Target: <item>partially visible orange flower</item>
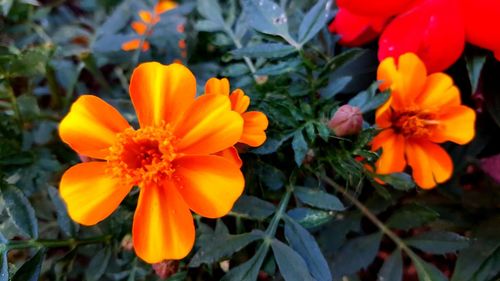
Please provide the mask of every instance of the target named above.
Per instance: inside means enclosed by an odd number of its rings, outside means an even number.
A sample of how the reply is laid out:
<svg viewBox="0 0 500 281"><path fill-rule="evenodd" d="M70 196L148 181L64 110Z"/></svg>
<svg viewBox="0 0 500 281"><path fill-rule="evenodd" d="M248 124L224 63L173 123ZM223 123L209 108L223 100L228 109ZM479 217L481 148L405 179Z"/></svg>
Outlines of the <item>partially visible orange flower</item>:
<svg viewBox="0 0 500 281"><path fill-rule="evenodd" d="M230 87L228 79L224 78L223 79L211 78L206 82L205 89L205 95L215 95L230 96L232 110L240 114L244 121L243 130L243 134L238 142L254 147L262 145L266 139L265 131L268 126L268 120L265 114L257 111L247 111L250 104L250 98L240 89L236 89L230 95ZM225 158L240 166L242 163L237 150L234 146L216 153Z"/></svg>
<svg viewBox="0 0 500 281"><path fill-rule="evenodd" d="M139 39L133 39L122 44L122 50L127 51L134 50L140 48L144 51L149 50L150 46L148 42L145 37L151 35L152 29L160 20L160 15L170 10L175 9L178 5L175 1L167 0L160 0L155 6L152 11L141 10L138 14L141 21L134 21L131 25L132 29L140 36L145 38Z"/></svg>
<svg viewBox="0 0 500 281"><path fill-rule="evenodd" d="M452 160L445 150L438 144L450 141L459 144L465 144L472 140L475 134L475 112L470 108L462 105L459 91L449 76L443 73L435 73L428 75L424 64L414 53L406 53L399 57L398 63L392 58L385 58L378 67L377 79L381 81L380 90L384 91L390 89L391 97L376 113L376 124L383 130L373 139L372 146L373 151L382 148L382 153L375 165L377 174L385 174L402 172L408 164L412 169L412 174L415 181L421 188L427 189L432 188L450 178L453 170Z"/></svg>
<svg viewBox="0 0 500 281"><path fill-rule="evenodd" d="M230 87L228 79L224 78L220 79L212 78L206 82L205 89L205 94L215 94L229 96L230 100L231 100L232 110L240 114L244 121L243 132L239 142L254 147L260 146L265 142L266 138L265 130L268 128L268 120L265 114L257 111L247 111L250 104L250 98L240 89L236 89L230 93Z"/></svg>
<svg viewBox="0 0 500 281"><path fill-rule="evenodd" d="M138 118L140 129L132 128L116 109L98 97L91 95L81 96L72 106L70 111L60 124L59 133L62 140L78 153L90 157L92 161L75 165L65 172L60 183L60 194L66 203L70 217L82 225L94 225L109 216L127 195L133 186L139 186L140 192L132 229L133 247L137 255L148 263L156 263L167 260L184 258L191 251L195 237L195 230L191 210L204 217L215 218L223 216L229 212L244 188L244 178L238 166L225 158L214 154L232 147L239 141L243 132L243 118L232 110L229 97L221 95L204 95L196 98L196 80L192 73L182 64L163 65L153 62L140 64L132 74L130 85L130 96Z"/></svg>

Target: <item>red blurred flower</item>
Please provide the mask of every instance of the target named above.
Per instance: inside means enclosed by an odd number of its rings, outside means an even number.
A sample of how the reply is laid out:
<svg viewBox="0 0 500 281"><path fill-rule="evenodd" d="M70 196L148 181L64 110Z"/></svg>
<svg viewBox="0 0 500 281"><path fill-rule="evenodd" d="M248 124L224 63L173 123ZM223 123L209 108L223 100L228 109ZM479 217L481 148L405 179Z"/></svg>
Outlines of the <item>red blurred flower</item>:
<svg viewBox="0 0 500 281"><path fill-rule="evenodd" d="M465 40L463 20L461 14L459 2L456 0L423 0L406 12L398 16L392 21L388 25L381 35L379 42L379 51L378 55L380 60L389 57L397 58L401 55L408 52L412 52L418 55L424 62L429 72L436 72L446 69L458 59L463 51Z"/></svg>
<svg viewBox="0 0 500 281"><path fill-rule="evenodd" d="M500 1L496 0L461 0L463 6L465 26L465 32L467 41L483 48L489 49L493 51L497 60L500 60L500 29L498 28L498 24L500 17Z"/></svg>
<svg viewBox="0 0 500 281"><path fill-rule="evenodd" d="M346 46L358 46L369 42L377 38L382 31L388 19L387 17L377 17L363 16L355 14L344 8L340 8L333 22L329 26L330 32L339 34L340 38L339 43Z"/></svg>

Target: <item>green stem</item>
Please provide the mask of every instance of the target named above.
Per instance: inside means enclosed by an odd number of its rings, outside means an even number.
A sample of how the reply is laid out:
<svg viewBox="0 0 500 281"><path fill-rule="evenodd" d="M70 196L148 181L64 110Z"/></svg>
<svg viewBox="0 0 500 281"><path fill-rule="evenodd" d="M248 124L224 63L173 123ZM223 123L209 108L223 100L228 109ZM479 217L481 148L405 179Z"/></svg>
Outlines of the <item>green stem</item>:
<svg viewBox="0 0 500 281"><path fill-rule="evenodd" d="M17 241L9 241L6 245L7 250L17 249L34 248L43 248L41 247L50 248L67 247L74 248L83 245L89 244L104 243L108 243L111 239L113 235L102 235L104 236L99 236L87 238L80 239L52 240L45 239Z"/></svg>
<svg viewBox="0 0 500 281"><path fill-rule="evenodd" d="M286 209L287 206L291 196L292 190L292 188L287 188L287 191L283 197L279 205L278 209L272 219L266 231L267 236L270 237L274 237L275 234L279 224L279 222L283 217L285 213Z"/></svg>
<svg viewBox="0 0 500 281"><path fill-rule="evenodd" d="M231 39L235 45L237 49L239 49L243 48L243 46L241 42L236 36L231 28L227 26L226 25L224 30ZM259 77L255 74L256 72L256 68L255 66L249 57L245 56L243 58L245 62L250 70L253 76L255 81L259 81L258 80Z"/></svg>
<svg viewBox="0 0 500 281"><path fill-rule="evenodd" d="M386 235L402 250L413 260L419 258L412 249L407 246L405 242L391 230L381 221L362 203L356 198L349 193L345 188L338 184L330 178L326 176L322 176L321 179L331 186L337 191L343 194L343 196L353 203L362 213Z"/></svg>

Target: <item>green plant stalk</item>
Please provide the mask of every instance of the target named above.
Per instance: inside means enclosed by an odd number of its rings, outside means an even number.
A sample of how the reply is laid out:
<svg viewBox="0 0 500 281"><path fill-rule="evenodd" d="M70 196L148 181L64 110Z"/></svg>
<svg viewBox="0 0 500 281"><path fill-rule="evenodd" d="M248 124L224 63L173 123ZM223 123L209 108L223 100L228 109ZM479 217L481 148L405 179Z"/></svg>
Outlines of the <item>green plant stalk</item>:
<svg viewBox="0 0 500 281"><path fill-rule="evenodd" d="M59 91L58 85L56 79L55 72L53 68L53 67L48 64L46 66L46 76L49 90L51 97L51 106L54 110L55 109L60 107L62 103L61 98Z"/></svg>
<svg viewBox="0 0 500 281"><path fill-rule="evenodd" d="M67 247L74 248L83 245L89 244L104 243L108 243L111 239L113 235L103 235L94 237L79 239L72 239L74 238L63 240L52 240L40 239L36 240L34 239L30 240L18 241L11 241L4 245L7 251L14 249L39 248L50 248Z"/></svg>
<svg viewBox="0 0 500 281"><path fill-rule="evenodd" d="M405 242L391 230L381 221L362 203L349 193L345 188L338 184L330 178L326 176L321 176L321 179L331 186L337 191L343 194L345 198L352 202L362 213L386 235L396 244L396 246L402 250L414 261L420 257L416 254L413 250L407 246Z"/></svg>
<svg viewBox="0 0 500 281"><path fill-rule="evenodd" d="M243 48L243 46L241 42L236 36L231 28L225 25L224 30L226 33L231 39L235 45L237 49L239 49ZM244 60L251 72L255 81L257 82L259 78L258 75L254 74L256 73L256 68L255 66L249 57L245 56L243 58Z"/></svg>

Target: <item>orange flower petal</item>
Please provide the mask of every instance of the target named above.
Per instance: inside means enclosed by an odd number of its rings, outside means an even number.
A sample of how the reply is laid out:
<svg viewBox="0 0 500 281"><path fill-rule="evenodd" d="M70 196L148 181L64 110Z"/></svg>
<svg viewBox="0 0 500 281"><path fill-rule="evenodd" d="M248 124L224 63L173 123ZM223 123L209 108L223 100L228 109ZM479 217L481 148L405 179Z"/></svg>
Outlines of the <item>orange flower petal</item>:
<svg viewBox="0 0 500 281"><path fill-rule="evenodd" d="M399 56L397 69L393 58L388 58L383 60L378 69L377 75L377 79L383 81L380 87L381 91L389 88L391 89L392 103L392 108L399 109L413 105L416 97L420 94L425 85L427 74L424 63L413 53L407 53Z"/></svg>
<svg viewBox="0 0 500 281"><path fill-rule="evenodd" d="M437 183L441 183L447 180L451 177L453 169L453 164L451 159L447 152L438 145L426 140L408 140L406 147L406 155L408 163L411 167L414 180L421 188L428 189L435 187Z"/></svg>
<svg viewBox="0 0 500 281"><path fill-rule="evenodd" d="M241 114L245 112L248 108L250 104L250 98L247 96L245 94L241 89L236 89L231 93L230 97L232 108L232 110L237 112Z"/></svg>
<svg viewBox="0 0 500 281"><path fill-rule="evenodd" d="M392 99L390 96L389 99L380 107L376 110L375 116L376 124L379 128L383 129L392 126L392 122L391 118L392 114L391 103L392 103Z"/></svg>
<svg viewBox="0 0 500 281"><path fill-rule="evenodd" d="M160 2L155 5L155 13L157 14L161 14L173 9L174 9L179 5L175 2L166 0L168 1L158 1Z"/></svg>
<svg viewBox="0 0 500 281"><path fill-rule="evenodd" d="M229 82L227 78L218 79L216 78L211 78L206 82L205 87L205 94L217 94L229 96L230 88Z"/></svg>
<svg viewBox="0 0 500 281"><path fill-rule="evenodd" d="M152 14L151 13L151 12L144 10L140 10L138 14L139 14L139 16L143 22L148 24L152 24L154 19Z"/></svg>
<svg viewBox="0 0 500 281"><path fill-rule="evenodd" d="M116 138L116 134L130 127L128 123L115 108L96 96L88 95L83 95L75 101L66 117L61 122L59 126L59 134L62 140L78 153L94 158L105 159L108 154L108 149L114 142Z"/></svg>
<svg viewBox="0 0 500 281"><path fill-rule="evenodd" d="M189 69L180 64L163 65L155 62L147 62L139 65L134 71L131 78L130 87L130 95L138 117L139 121L141 127L152 126L160 126L163 122L175 124L175 123L189 107L193 103L196 92L196 82L195 78Z"/></svg>
<svg viewBox="0 0 500 281"><path fill-rule="evenodd" d="M140 39L135 39L125 42L121 45L121 49L125 51L129 51L133 50L138 49L141 41Z"/></svg>
<svg viewBox="0 0 500 281"><path fill-rule="evenodd" d="M139 35L143 35L146 31L147 29L147 25L145 23L137 21L134 21L131 25L132 29Z"/></svg>
<svg viewBox="0 0 500 281"><path fill-rule="evenodd" d="M394 133L393 129L386 129L373 138L372 145L372 150L375 151L382 147L382 153L380 157L375 164L376 168L376 172L380 174L386 174L398 172L402 172L406 166L406 162L404 158L404 154L405 140L403 136Z"/></svg>
<svg viewBox="0 0 500 281"><path fill-rule="evenodd" d="M442 73L435 73L428 76L426 82L424 89L420 95L417 99L416 102L421 108L439 110L442 108L457 106L461 104L460 94L458 88L453 85L453 81L449 75Z"/></svg>
<svg viewBox="0 0 500 281"><path fill-rule="evenodd" d="M67 170L63 175L60 184L60 194L62 198L66 203L69 215L74 221L84 225L94 225L108 217L114 211L129 192L132 187L120 185L117 179L106 174L107 162L88 162L78 164Z"/></svg>
<svg viewBox="0 0 500 281"><path fill-rule="evenodd" d="M242 166L242 161L237 150L234 146L228 148L218 152L213 155L215 155L220 156L232 162L239 168L243 167Z"/></svg>
<svg viewBox="0 0 500 281"><path fill-rule="evenodd" d="M462 145L467 143L473 139L475 134L475 123L476 115L473 109L463 106L455 106L453 107L447 108L440 112L438 119L439 124L437 128L433 130L432 134L429 138L431 141L440 143L448 141L451 141Z"/></svg>
<svg viewBox="0 0 500 281"><path fill-rule="evenodd" d="M234 145L240 138L243 131L243 119L238 113L231 111L229 97L222 95L203 95L197 98L190 108L185 113L184 118L175 129L174 133L179 139L176 148L178 152L188 154L212 154Z"/></svg>
<svg viewBox="0 0 500 281"><path fill-rule="evenodd" d="M239 142L244 143L250 146L255 147L262 145L266 139L265 129L267 129L268 125L268 119L264 113L255 111L246 112L241 115L244 121L243 129L243 133L239 141Z"/></svg>
<svg viewBox="0 0 500 281"><path fill-rule="evenodd" d="M193 219L188 207L178 192L176 187L169 183L161 186L149 186L141 187L137 208L135 212L132 232L134 248L138 256L145 261L149 263L156 263L168 259L182 259L190 252L194 243L195 233Z"/></svg>
<svg viewBox="0 0 500 281"><path fill-rule="evenodd" d="M176 169L174 177L178 177L178 189L188 206L195 212L204 217L213 218L217 218L226 215L231 209L234 203L242 193L244 188L244 178L239 168L230 161L218 156L190 156L181 158L175 161Z"/></svg>

